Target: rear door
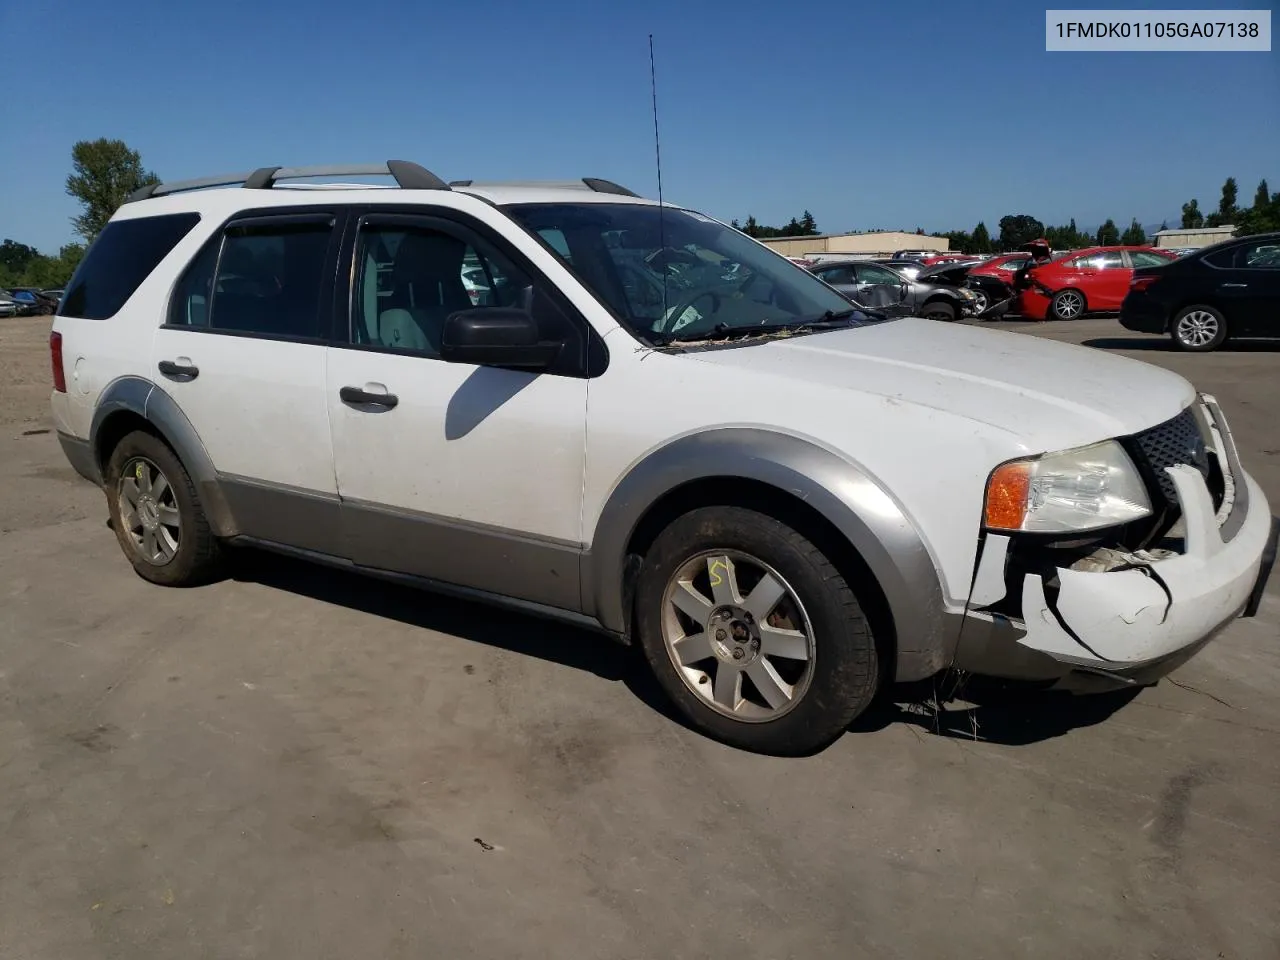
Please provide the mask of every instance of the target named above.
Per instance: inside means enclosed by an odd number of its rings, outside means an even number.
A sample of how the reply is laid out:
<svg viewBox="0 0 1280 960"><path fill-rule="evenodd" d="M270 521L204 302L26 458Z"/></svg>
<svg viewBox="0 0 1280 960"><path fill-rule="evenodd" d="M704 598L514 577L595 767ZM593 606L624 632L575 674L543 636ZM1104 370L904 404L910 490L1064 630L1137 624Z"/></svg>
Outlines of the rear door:
<svg viewBox="0 0 1280 960"><path fill-rule="evenodd" d="M177 282L166 321L153 340L151 366L154 382L174 399L194 427L221 479L228 501L244 535L333 554L341 549L338 503L326 401L326 343L332 327L333 282L340 215L337 211L294 208L237 216L199 251Z"/></svg>

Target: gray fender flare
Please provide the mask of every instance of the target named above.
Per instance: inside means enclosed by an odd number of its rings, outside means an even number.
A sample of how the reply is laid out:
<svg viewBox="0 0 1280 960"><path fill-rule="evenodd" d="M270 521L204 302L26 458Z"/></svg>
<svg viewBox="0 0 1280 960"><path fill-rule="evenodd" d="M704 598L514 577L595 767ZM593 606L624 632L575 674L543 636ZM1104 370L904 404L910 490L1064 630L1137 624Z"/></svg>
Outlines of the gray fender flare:
<svg viewBox="0 0 1280 960"><path fill-rule="evenodd" d="M103 391L96 405L91 423L89 441L99 475L105 475L106 460L111 451L101 449L100 436L103 425L115 414L126 411L145 419L174 450L199 491L201 501L213 532L220 537L236 536L239 531L219 482L216 470L195 429L174 400L154 383L142 377L126 376L111 382Z"/></svg>
<svg viewBox="0 0 1280 960"><path fill-rule="evenodd" d="M582 593L587 612L613 633L625 634L630 623L624 593L628 543L646 511L670 491L697 479L745 477L792 494L814 508L842 533L876 577L893 617L898 651L895 677L899 680L922 679L951 664L959 629L958 619L946 610L939 572L919 532L897 502L863 470L838 454L800 437L754 428L721 428L682 437L654 450L633 465L607 498L584 561Z"/></svg>

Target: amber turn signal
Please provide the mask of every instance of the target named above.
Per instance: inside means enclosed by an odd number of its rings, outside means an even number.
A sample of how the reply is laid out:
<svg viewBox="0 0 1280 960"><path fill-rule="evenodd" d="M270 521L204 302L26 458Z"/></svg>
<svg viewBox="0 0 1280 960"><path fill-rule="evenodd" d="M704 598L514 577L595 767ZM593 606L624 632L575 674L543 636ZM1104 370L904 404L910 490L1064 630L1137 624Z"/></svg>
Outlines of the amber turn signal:
<svg viewBox="0 0 1280 960"><path fill-rule="evenodd" d="M988 483L985 507L985 525L989 528L1008 530L1019 530L1023 526L1027 510L1032 466L1028 461L1005 463L993 472Z"/></svg>

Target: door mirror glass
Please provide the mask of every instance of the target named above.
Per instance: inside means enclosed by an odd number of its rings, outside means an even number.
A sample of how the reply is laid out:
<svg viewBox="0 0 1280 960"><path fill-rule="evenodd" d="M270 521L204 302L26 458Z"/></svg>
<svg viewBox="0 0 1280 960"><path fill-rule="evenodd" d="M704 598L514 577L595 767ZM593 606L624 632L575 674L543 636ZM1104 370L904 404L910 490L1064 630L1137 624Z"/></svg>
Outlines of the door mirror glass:
<svg viewBox="0 0 1280 960"><path fill-rule="evenodd" d="M445 319L442 335L440 353L442 359L448 362L538 370L547 369L555 361L563 346L563 341L548 341L540 339L537 323L529 312L520 308L500 307L482 307L453 313Z"/></svg>

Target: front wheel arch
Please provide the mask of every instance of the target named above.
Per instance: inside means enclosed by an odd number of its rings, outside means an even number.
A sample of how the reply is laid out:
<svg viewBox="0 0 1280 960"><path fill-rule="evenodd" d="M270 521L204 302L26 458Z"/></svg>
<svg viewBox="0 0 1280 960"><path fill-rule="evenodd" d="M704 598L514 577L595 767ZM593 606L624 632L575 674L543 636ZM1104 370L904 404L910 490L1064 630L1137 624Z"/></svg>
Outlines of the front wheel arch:
<svg viewBox="0 0 1280 960"><path fill-rule="evenodd" d="M641 519L627 545L627 562L624 567L624 596L628 619L628 637L635 636L635 586L643 559L658 536L678 518L695 510L710 507L736 507L761 513L791 528L817 546L846 579L854 591L872 629L882 681L894 680L898 646L892 609L877 578L866 561L836 526L813 507L791 493L763 482L741 477L708 477L685 484L669 492L651 506Z"/></svg>

